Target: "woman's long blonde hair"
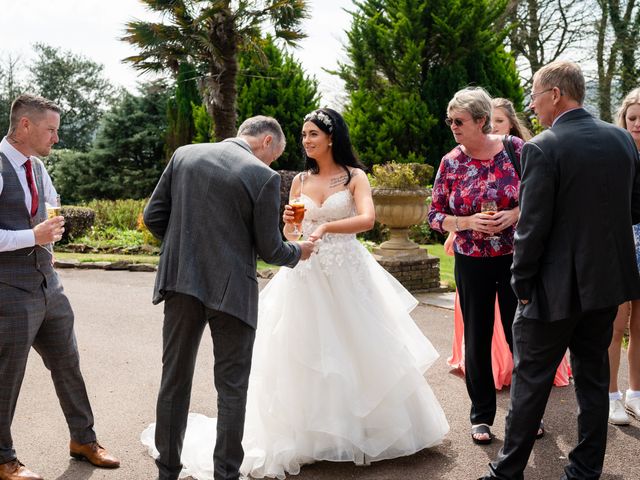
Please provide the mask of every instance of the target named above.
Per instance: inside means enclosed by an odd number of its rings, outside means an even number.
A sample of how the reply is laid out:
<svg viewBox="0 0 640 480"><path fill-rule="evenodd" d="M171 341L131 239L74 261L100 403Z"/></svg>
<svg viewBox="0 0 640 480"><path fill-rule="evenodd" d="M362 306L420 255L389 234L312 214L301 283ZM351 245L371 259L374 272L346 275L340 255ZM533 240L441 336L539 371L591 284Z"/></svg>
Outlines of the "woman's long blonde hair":
<svg viewBox="0 0 640 480"><path fill-rule="evenodd" d="M530 132L522 122L521 122L516 113L512 102L508 99L499 97L492 100L492 108L501 108L505 113L511 125L511 128L509 134L520 138L524 140L529 140L532 136Z"/></svg>

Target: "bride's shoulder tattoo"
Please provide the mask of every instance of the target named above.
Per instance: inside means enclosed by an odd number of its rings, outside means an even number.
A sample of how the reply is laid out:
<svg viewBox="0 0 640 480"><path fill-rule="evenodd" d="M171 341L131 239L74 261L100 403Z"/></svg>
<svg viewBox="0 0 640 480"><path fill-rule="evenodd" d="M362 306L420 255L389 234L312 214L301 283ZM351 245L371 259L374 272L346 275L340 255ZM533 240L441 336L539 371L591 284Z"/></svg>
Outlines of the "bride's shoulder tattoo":
<svg viewBox="0 0 640 480"><path fill-rule="evenodd" d="M330 178L329 183L329 188L333 188L339 185L341 185L345 184L348 178L349 178L347 174L345 173Z"/></svg>

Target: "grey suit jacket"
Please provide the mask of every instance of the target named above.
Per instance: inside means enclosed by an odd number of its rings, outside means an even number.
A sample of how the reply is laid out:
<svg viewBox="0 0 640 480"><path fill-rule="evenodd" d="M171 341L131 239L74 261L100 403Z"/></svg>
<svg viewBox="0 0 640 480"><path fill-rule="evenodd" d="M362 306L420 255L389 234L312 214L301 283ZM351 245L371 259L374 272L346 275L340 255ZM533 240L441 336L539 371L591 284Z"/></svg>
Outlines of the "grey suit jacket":
<svg viewBox="0 0 640 480"><path fill-rule="evenodd" d="M151 232L162 241L160 262L156 279L153 302L157 304L163 300L168 292L177 292L197 297L206 307L233 315L255 328L257 320L258 288L256 276L256 254L270 264L294 266L300 258L300 247L294 243L283 242L279 229L280 176L256 158L246 143L238 139L228 139L220 143L187 145L177 149L157 185L144 212L144 221Z"/></svg>
<svg viewBox="0 0 640 480"><path fill-rule="evenodd" d="M518 298L531 300L521 309L524 317L549 321L564 319L574 314L618 305L627 300L640 298L640 278L636 262L632 225L640 221L640 166L637 149L629 133L622 129L596 119L582 108L565 113L552 128L543 132L525 144L522 153L522 177L520 193L521 213L515 235L512 285Z"/></svg>

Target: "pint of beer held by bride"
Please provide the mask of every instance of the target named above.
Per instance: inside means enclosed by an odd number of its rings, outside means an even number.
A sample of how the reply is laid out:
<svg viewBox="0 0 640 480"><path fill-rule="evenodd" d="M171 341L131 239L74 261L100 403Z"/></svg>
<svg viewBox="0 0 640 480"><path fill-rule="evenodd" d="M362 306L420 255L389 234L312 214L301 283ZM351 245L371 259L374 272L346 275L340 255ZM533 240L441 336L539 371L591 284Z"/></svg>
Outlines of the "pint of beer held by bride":
<svg viewBox="0 0 640 480"><path fill-rule="evenodd" d="M294 215L293 222L297 225L301 225L304 218L305 207L303 203L293 203L289 205L292 207Z"/></svg>
<svg viewBox="0 0 640 480"><path fill-rule="evenodd" d="M302 235L302 222L304 218L305 206L301 199L293 199L289 204L293 211L293 224L294 228L291 235L297 235L298 237Z"/></svg>

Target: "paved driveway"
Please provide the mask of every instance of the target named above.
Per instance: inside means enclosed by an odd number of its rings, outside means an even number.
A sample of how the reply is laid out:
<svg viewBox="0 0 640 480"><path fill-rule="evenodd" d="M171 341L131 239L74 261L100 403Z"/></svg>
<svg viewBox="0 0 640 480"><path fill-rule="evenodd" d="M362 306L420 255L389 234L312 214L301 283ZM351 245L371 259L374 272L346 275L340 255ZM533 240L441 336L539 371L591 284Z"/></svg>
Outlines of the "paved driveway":
<svg viewBox="0 0 640 480"><path fill-rule="evenodd" d="M76 326L84 374L95 413L97 433L101 442L121 458L123 466L115 471L100 470L67 457L68 433L48 374L37 354L32 352L14 422L14 441L20 460L48 480L85 480L89 479L130 480L151 480L156 478L155 465L138 440L139 433L154 419L155 401L160 378L162 306L153 306L150 301L154 274L111 271L63 270L61 275L76 314ZM451 432L441 446L404 458L377 463L369 467L324 462L304 467L298 478L302 480L327 480L356 479L370 480L457 479L475 479L485 471L487 462L495 456L502 443L505 416L508 403L508 390L498 394L499 412L494 430L498 437L490 447L474 446L469 437L468 411L469 405L463 379L451 372L445 361L449 351L452 332L452 314L450 310L421 304L414 312L414 319L443 357L426 375L443 406L451 425ZM568 453L576 441L576 404L571 387L553 389L546 416L547 436L537 443L526 473L526 479L558 479ZM640 421L625 428L610 427L604 480L640 480ZM215 393L212 380L211 338L205 335L198 360L191 410L215 417ZM620 387L628 387L625 380Z"/></svg>

